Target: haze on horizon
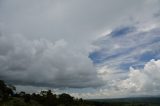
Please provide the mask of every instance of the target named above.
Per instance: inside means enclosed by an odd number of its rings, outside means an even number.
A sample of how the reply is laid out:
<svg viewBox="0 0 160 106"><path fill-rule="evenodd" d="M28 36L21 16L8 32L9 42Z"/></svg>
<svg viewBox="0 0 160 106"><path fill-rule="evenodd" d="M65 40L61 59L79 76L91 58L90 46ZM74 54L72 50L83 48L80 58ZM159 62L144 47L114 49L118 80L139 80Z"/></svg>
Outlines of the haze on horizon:
<svg viewBox="0 0 160 106"><path fill-rule="evenodd" d="M76 97L80 97L89 99L94 98L116 98L136 96L160 96L160 0L100 0L102 1L94 0L0 0L0 78L16 86L18 91L37 92L43 89L51 89L56 93L66 92Z"/></svg>

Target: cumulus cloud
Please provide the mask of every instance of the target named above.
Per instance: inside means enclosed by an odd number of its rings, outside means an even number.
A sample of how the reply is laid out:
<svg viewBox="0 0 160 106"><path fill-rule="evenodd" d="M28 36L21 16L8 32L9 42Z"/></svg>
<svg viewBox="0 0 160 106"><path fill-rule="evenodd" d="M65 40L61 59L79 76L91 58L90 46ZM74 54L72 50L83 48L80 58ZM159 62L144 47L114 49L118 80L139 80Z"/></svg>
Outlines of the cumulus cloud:
<svg viewBox="0 0 160 106"><path fill-rule="evenodd" d="M100 71L101 73L104 72L108 74L103 74L103 80L107 82L108 83L105 87L101 87L101 88L94 91L90 91L86 93L75 93L71 94L74 95L78 97L89 98L113 98L137 96L155 96L160 95L160 83L159 85L160 79L160 60L155 60L153 59L148 62L147 62L143 68L135 69L132 66L129 70L127 74L122 73L120 74L114 73L114 69L113 71L109 71L109 70L106 66L106 68L103 67ZM122 76L126 76L124 77L122 79Z"/></svg>
<svg viewBox="0 0 160 106"><path fill-rule="evenodd" d="M47 40L43 39L35 40L31 40L27 39L23 36L19 35L1 35L0 38L0 64L1 72L0 77L6 80L16 82L16 84L33 85L41 86L62 87L96 87L101 85L100 79L98 79L96 71L93 65L91 60L85 55L79 51L69 46L65 40L59 40L55 42L51 42Z"/></svg>
<svg viewBox="0 0 160 106"><path fill-rule="evenodd" d="M120 87L121 88L123 88L127 90L131 90L137 92L150 92L150 93L155 91L159 91L160 89L160 83L159 85L160 79L160 60L152 60L145 64L145 65L143 69L135 69L131 67L130 70L129 75L127 79L121 82Z"/></svg>

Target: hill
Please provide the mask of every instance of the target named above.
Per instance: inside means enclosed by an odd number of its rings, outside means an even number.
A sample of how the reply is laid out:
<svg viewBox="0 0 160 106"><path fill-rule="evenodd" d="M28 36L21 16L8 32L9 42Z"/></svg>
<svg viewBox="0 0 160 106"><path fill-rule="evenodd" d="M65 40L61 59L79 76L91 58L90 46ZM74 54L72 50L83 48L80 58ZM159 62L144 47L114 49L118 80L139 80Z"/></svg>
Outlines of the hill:
<svg viewBox="0 0 160 106"><path fill-rule="evenodd" d="M97 106L103 106L101 105L108 106L160 106L160 97L135 97L131 98L132 97L128 98L123 98L109 99L92 99L88 101L95 102L93 103Z"/></svg>

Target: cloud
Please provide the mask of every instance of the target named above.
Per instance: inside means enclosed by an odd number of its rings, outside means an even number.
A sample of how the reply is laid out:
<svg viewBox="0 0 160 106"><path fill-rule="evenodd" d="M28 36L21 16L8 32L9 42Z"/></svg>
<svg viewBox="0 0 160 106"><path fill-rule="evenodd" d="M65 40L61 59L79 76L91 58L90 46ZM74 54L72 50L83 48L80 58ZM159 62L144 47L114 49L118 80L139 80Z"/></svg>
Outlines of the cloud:
<svg viewBox="0 0 160 106"><path fill-rule="evenodd" d="M69 93L77 96L89 98L95 97L99 98L106 97L120 97L126 95L130 95L132 92L132 87L128 87L127 92L118 90L122 87L116 85L121 83L125 84L127 79L131 79L129 67L133 67L133 70L143 70L144 65L152 59L160 59L160 52L159 45L160 47L159 37L160 33L159 28L160 28L159 7L160 3L159 0L129 0L123 0L119 1L115 0L101 0L101 2L94 0L81 0L77 1L71 0L67 1L59 0L47 0L43 1L35 0L36 1L28 0L6 0L0 2L0 77L16 85L18 88L23 89L27 86L30 86L28 90L38 89L38 87L59 88L72 88ZM146 76L140 71L133 71L142 77ZM90 88L74 92L73 88ZM80 95L80 91L84 91Z"/></svg>
<svg viewBox="0 0 160 106"><path fill-rule="evenodd" d="M96 64L102 65L103 66L107 65L107 67L113 68L113 67L118 69L116 70L128 70L130 66L136 67L136 66L145 64L147 62L152 59L159 59L159 55L160 51L159 47L160 45L160 33L159 28L160 26L155 24L156 22L148 26L150 26L154 25L155 26L151 28L144 28L147 30L142 30L141 26L143 26L143 24L139 24L135 25L132 27L129 26L125 27L121 27L120 31L119 29L118 31L117 28L107 35L100 38L96 41L94 43L95 47L96 45L98 49L95 49L95 51L91 52L89 56L94 62Z"/></svg>
<svg viewBox="0 0 160 106"><path fill-rule="evenodd" d="M130 70L128 78L122 81L119 85L120 89L123 89L128 90L133 92L137 92L149 94L148 92L153 93L151 92L159 91L160 89L160 83L159 85L160 79L160 60L152 60L148 62L147 62L144 67L143 69L135 69L131 67ZM157 95L159 95L158 93Z"/></svg>
<svg viewBox="0 0 160 106"><path fill-rule="evenodd" d="M38 86L62 87L80 88L87 87L98 87L102 85L102 84L101 80L97 77L97 73L93 65L91 60L85 55L79 51L69 46L65 40L59 40L55 42L51 42L47 40L43 39L35 40L31 40L27 39L23 36L19 35L1 35L0 38L0 64L1 72L0 77L16 84L20 84Z"/></svg>
<svg viewBox="0 0 160 106"><path fill-rule="evenodd" d="M106 67L104 67L98 71L105 73L106 74L100 74L103 78L108 84L104 87L99 88L101 89L97 89L94 91L89 91L86 93L75 93L71 94L74 95L78 97L89 98L118 98L127 97L150 96L158 96L160 95L159 90L160 92L160 83L159 85L160 79L160 60L156 60L152 59L153 60L148 61L143 68L139 69L135 69L132 67L131 66L128 73L115 73L117 72ZM122 79L122 76L126 76L124 77Z"/></svg>

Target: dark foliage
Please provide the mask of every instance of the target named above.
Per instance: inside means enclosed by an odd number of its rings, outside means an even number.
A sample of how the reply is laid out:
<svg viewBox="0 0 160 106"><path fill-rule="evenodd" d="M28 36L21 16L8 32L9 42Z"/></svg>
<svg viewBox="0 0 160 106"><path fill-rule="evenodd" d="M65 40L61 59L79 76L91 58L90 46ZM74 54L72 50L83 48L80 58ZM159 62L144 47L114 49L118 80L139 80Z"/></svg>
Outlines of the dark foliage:
<svg viewBox="0 0 160 106"><path fill-rule="evenodd" d="M1 100L0 102L5 102L15 98L21 100L21 99L25 102L23 103L29 104L27 106L33 105L32 104L31 100L32 101L36 101L35 102L40 104L40 106L90 106L92 105L88 103L90 102L85 102L84 100L80 99L76 99L68 94L66 94L64 93L59 95L53 94L51 90L46 91L42 91L38 94L34 93L32 94L28 94L23 91L14 94L13 91L14 89L15 91L15 87L14 87L10 85L12 87L8 87L4 82L5 81L0 80L0 100ZM16 105L20 105L20 106L22 105L23 101L22 103L18 102L20 103L16 103ZM24 105L26 104L23 104L23 106Z"/></svg>
<svg viewBox="0 0 160 106"><path fill-rule="evenodd" d="M19 93L16 93L14 94L15 87L10 85L5 84L4 81L0 80L0 106L2 105L3 106L160 106L160 98L154 99L156 98L151 98L145 99L147 98L129 99L118 99L102 100L104 99L98 100L88 100L88 101L81 99L83 98L77 99L73 97L68 94L64 93L59 95L53 94L51 90L46 91L42 91L38 94L34 93L32 94L28 94L23 91Z"/></svg>
<svg viewBox="0 0 160 106"><path fill-rule="evenodd" d="M7 100L9 96L13 96L13 92L14 88L13 90L12 87L6 85L3 80L0 80L0 97L2 101L3 101Z"/></svg>

